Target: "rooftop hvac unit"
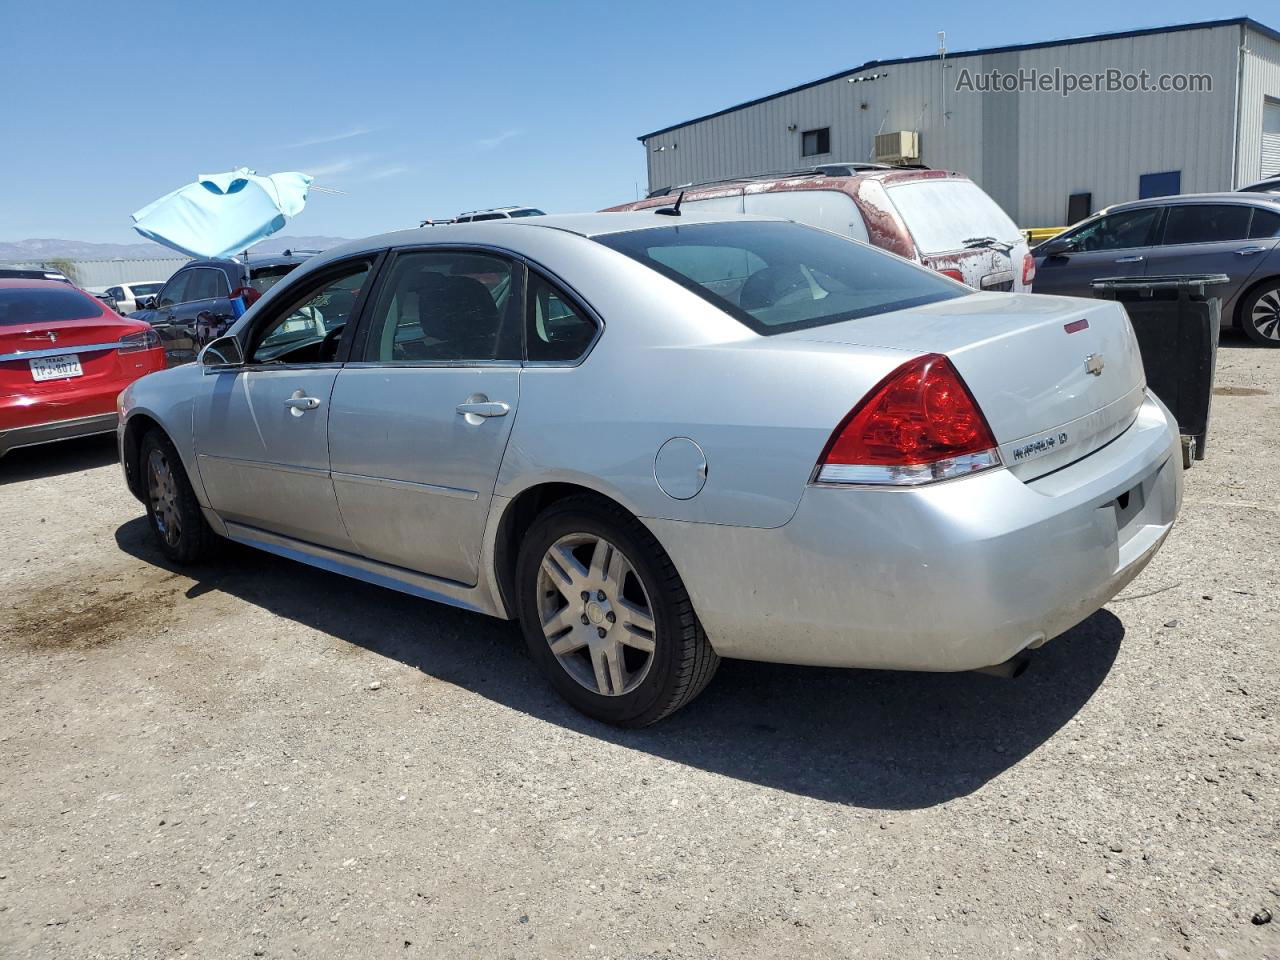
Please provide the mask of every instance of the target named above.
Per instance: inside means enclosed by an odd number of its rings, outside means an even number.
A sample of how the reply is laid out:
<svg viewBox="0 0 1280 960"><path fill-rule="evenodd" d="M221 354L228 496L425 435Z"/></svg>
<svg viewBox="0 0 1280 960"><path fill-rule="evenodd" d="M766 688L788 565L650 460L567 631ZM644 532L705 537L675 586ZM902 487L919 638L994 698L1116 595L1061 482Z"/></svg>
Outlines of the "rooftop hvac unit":
<svg viewBox="0 0 1280 960"><path fill-rule="evenodd" d="M887 133L877 134L875 138L875 160L884 163L893 163L914 162L919 160L919 134L915 131L896 131Z"/></svg>

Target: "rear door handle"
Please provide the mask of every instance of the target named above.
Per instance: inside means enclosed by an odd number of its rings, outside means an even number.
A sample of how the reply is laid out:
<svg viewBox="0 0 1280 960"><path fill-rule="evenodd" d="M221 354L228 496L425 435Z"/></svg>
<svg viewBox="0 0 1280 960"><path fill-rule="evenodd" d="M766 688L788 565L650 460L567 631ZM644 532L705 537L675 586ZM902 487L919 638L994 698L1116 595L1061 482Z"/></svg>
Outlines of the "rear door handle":
<svg viewBox="0 0 1280 960"><path fill-rule="evenodd" d="M510 405L504 402L484 401L468 402L458 404L455 411L460 415L470 415L485 418L506 416L510 409Z"/></svg>
<svg viewBox="0 0 1280 960"><path fill-rule="evenodd" d="M1139 255L1138 256L1134 256L1119 258L1114 261L1116 263L1132 263L1143 262L1146 257Z"/></svg>
<svg viewBox="0 0 1280 960"><path fill-rule="evenodd" d="M1249 246L1235 251L1236 254L1242 256L1248 256L1264 252L1265 248L1260 246Z"/></svg>

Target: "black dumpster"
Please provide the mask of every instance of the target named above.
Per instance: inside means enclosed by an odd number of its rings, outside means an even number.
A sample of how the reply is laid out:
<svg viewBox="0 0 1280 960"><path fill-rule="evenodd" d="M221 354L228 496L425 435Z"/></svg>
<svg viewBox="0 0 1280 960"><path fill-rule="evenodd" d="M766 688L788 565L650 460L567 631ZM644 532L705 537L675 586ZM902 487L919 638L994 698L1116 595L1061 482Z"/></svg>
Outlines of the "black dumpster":
<svg viewBox="0 0 1280 960"><path fill-rule="evenodd" d="M1136 334L1150 390L1164 402L1177 421L1183 441L1184 467L1189 468L1194 460L1204 458L1220 324L1221 298L1212 294L1212 287L1230 282L1225 274L1122 277L1100 279L1090 282L1095 297L1123 302Z"/></svg>

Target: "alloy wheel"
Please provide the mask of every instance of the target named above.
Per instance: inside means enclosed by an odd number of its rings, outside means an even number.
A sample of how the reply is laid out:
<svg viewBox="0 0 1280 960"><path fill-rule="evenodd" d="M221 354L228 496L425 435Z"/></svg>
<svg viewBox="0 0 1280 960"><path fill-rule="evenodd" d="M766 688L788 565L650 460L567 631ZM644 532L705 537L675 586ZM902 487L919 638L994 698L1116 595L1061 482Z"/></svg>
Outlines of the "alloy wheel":
<svg viewBox="0 0 1280 960"><path fill-rule="evenodd" d="M1280 287L1266 292L1260 296L1253 306L1251 313L1251 320L1254 327L1262 336L1268 339L1280 341Z"/></svg>
<svg viewBox="0 0 1280 960"><path fill-rule="evenodd" d="M181 537L181 522L177 500L178 495L176 478L165 454L160 449L153 449L149 455L147 463L147 473L148 495L156 526L165 543L172 547L177 545Z"/></svg>
<svg viewBox="0 0 1280 960"><path fill-rule="evenodd" d="M655 621L649 595L634 566L620 548L601 536L576 532L560 538L544 554L538 576L538 611L543 634L562 668L583 687L603 696L621 696L635 690L645 679L653 663L655 648Z"/></svg>

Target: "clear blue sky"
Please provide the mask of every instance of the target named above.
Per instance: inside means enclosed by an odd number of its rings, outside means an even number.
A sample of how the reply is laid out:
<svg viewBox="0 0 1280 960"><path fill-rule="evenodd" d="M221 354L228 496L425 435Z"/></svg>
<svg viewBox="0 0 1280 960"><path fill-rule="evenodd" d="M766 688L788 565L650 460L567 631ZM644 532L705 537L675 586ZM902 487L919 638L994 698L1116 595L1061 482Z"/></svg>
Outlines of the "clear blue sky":
<svg viewBox="0 0 1280 960"><path fill-rule="evenodd" d="M361 236L480 206L522 202L555 212L591 209L630 199L645 186L644 154L636 135L871 60L932 53L940 29L953 50L1245 15L1280 22L1270 12L1180 0L1137 6L1094 0L997 4L661 0L382 2L131 3L109 0L0 3L0 241L45 237L110 242L130 242L129 213L200 174L245 165L264 173L300 169L347 196L316 195L285 233Z"/></svg>

